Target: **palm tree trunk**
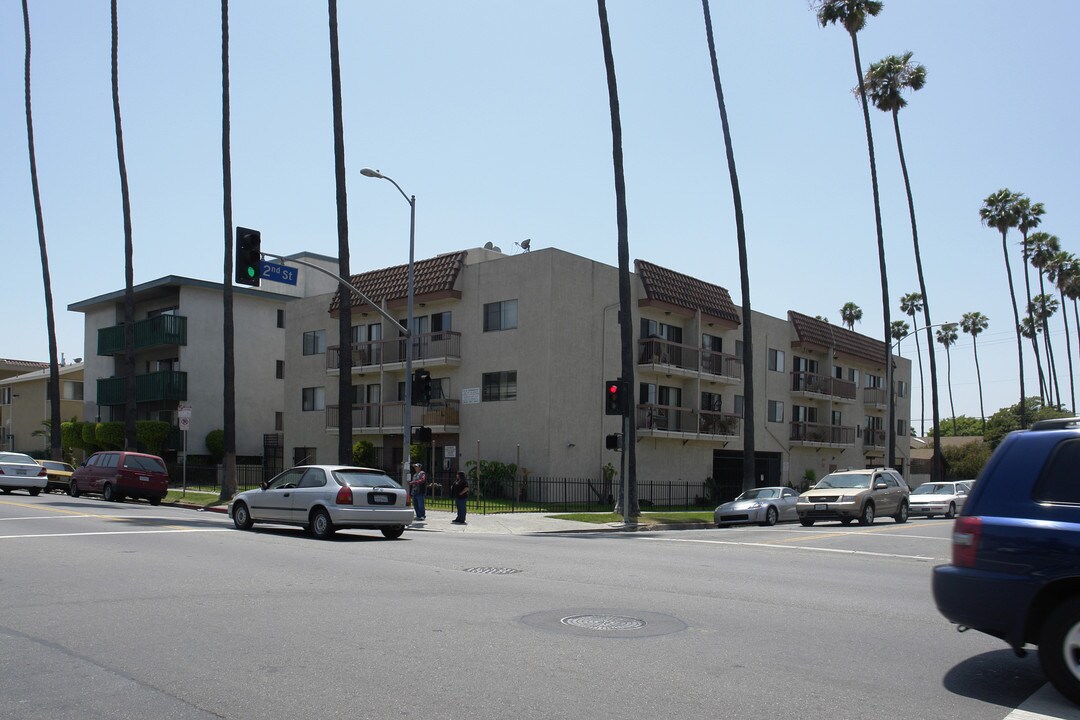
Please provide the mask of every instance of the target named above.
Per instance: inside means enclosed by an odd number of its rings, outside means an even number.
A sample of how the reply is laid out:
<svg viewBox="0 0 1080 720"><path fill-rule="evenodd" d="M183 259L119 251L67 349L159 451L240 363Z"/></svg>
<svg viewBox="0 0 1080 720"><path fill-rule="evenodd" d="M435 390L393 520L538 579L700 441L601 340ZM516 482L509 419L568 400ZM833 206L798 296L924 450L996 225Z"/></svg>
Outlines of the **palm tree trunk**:
<svg viewBox="0 0 1080 720"><path fill-rule="evenodd" d="M223 474L219 500L228 501L237 491L236 466L235 391L235 360L233 286L233 231L231 161L231 116L229 62L229 19L228 0L221 0L222 76L222 156L224 241L223 296L223 403L223 425L224 441Z"/></svg>
<svg viewBox="0 0 1080 720"><path fill-rule="evenodd" d="M956 425L955 412L953 400L953 395L951 387L951 354L950 349L946 345L947 361L947 374L948 390L952 423L952 436L956 437Z"/></svg>
<svg viewBox="0 0 1080 720"><path fill-rule="evenodd" d="M876 164L871 124L857 40L857 32L851 31L851 36L860 100L863 112L868 149L871 176L882 295L884 329L883 333L884 345L884 359L886 375L887 411L886 445L888 467L895 467L895 401L893 384L892 355L890 343L891 331L890 300L888 288L887 272Z"/></svg>
<svg viewBox="0 0 1080 720"><path fill-rule="evenodd" d="M944 479L943 456L938 452L940 432L939 419L939 406L937 390L937 374L931 316L924 274L922 265L914 203L898 119L898 110L894 108L892 112L895 135L908 204L917 272L922 299L923 317L928 346L928 353L931 381L932 426L934 449L931 471L931 480L937 482ZM921 352L919 352L921 411L921 426L925 418L925 398ZM916 332L917 351L919 350L918 337ZM917 324L912 313L913 327Z"/></svg>
<svg viewBox="0 0 1080 720"><path fill-rule="evenodd" d="M1056 399L1053 404L1057 407L1062 405L1058 375L1049 331L1048 318L1045 313L1041 313L1041 321L1043 329L1044 342L1047 355L1048 386L1051 378L1054 386L1054 394ZM1045 288L1044 275L1041 266L1038 270L1040 293L1043 297L1047 297L1045 293Z"/></svg>
<svg viewBox="0 0 1080 720"><path fill-rule="evenodd" d="M136 430L137 415L134 340L133 242L129 187L125 160L118 83L118 33L117 0L111 0L111 20L112 36L111 59L111 74L115 131L122 200L125 249L124 343L125 347L124 364L125 388L125 448L133 451L137 449Z"/></svg>
<svg viewBox="0 0 1080 720"><path fill-rule="evenodd" d="M628 228L621 123L616 76L605 0L597 0L609 98L609 104L612 130L613 162L616 202L619 272L619 290L622 379L627 382L631 391L631 398L635 395L632 315L629 261ZM628 407L624 414L624 460L627 464L626 475L628 490L624 499L624 517L635 518L640 514L638 505L636 479L636 420L633 402L628 402Z"/></svg>
<svg viewBox="0 0 1080 720"><path fill-rule="evenodd" d="M981 432L984 437L986 433L986 424L984 407L983 402L983 391L981 381L981 373L977 351L976 334L972 334L974 356L977 374L977 379L979 395L981 426Z"/></svg>
<svg viewBox="0 0 1080 720"><path fill-rule="evenodd" d="M1019 411L1019 416L1021 428L1026 428L1026 412L1023 352L1023 338L1021 330L1019 313L1015 297L1015 290L1010 266L1006 239L1007 231L1001 231L1002 239L1002 244L1010 295L1014 317L1014 325L1018 349L1019 377L1020 400Z"/></svg>
<svg viewBox="0 0 1080 720"><path fill-rule="evenodd" d="M1034 321L1031 312L1032 299L1029 274L1030 272L1028 258L1027 231L1023 231L1022 236L1022 257L1024 268L1024 275L1026 295L1026 311L1029 321L1034 329ZM1037 372L1039 380L1040 400L1045 403L1049 388L1045 381L1037 339L1033 334L1031 341L1037 365Z"/></svg>
<svg viewBox="0 0 1080 720"><path fill-rule="evenodd" d="M754 488L756 481L756 466L754 424L754 374L749 274L746 237L741 195L734 155L729 123L716 56L714 36L708 0L702 0L710 59L723 133L730 180L732 189L740 269L740 282L742 297L743 362L744 397L743 422L743 466L742 485L744 491Z"/></svg>
<svg viewBox="0 0 1080 720"><path fill-rule="evenodd" d="M1062 316L1066 337L1066 345L1068 361L1069 375L1069 382L1072 411L1075 415L1076 409L1075 390L1072 355L1071 350L1071 341L1068 321L1067 317L1066 298L1064 292L1059 288L1061 303Z"/></svg>
<svg viewBox="0 0 1080 720"><path fill-rule="evenodd" d="M339 274L342 278L350 279L350 260L344 139L337 14L337 0L328 0L335 168L338 239ZM351 403L352 375L351 294L343 288L339 288L339 364L338 463L352 464L352 446L353 424ZM404 457L409 457L409 447L403 449ZM405 341L412 344L414 338L410 335ZM414 328L408 328L410 334ZM406 397L405 402L412 400Z"/></svg>
<svg viewBox="0 0 1080 720"><path fill-rule="evenodd" d="M921 402L920 409L920 436L925 438L925 380L918 332L913 332L917 353L917 359L919 368L920 388L920 398ZM912 315L913 327L917 325L914 314Z"/></svg>
<svg viewBox="0 0 1080 720"><path fill-rule="evenodd" d="M46 317L50 359L49 371L50 443L50 457L54 460L62 460L62 451L58 352L55 326L53 298L41 199L37 171L32 112L31 91L31 39L28 4L27 0L22 1L25 38L25 108L29 159L33 200L34 204L46 308Z"/></svg>

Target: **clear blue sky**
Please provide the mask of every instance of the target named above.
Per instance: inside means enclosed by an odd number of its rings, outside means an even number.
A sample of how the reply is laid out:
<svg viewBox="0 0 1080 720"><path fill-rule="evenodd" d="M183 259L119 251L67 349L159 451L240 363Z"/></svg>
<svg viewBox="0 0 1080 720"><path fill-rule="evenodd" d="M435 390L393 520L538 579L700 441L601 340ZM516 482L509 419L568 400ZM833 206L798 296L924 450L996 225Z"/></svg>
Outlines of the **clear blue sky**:
<svg viewBox="0 0 1080 720"><path fill-rule="evenodd" d="M377 167L418 197L417 257L494 243L510 254L523 239L614 265L617 255L609 112L596 6L584 0L340 3L340 23L352 268L357 272L407 261L408 207L391 185L360 176L362 166ZM1080 2L1037 0L1022 6L1002 0L888 0L858 40L864 63L909 50L928 68L928 84L901 114L934 321L958 320L963 312L981 310L992 323L979 342L988 412L1016 400L1016 361L1000 236L978 222L983 198L1005 186L1046 204L1043 229L1058 235L1065 248L1080 253L1077 180L1080 152L1076 129ZM881 299L866 147L849 38L839 27L820 28L806 1L713 2L712 12L747 221L753 305L780 318L790 309L839 321L838 307L853 300L865 311L858 331L881 337ZM643 258L726 287L741 300L732 204L700 5L696 0L609 0L609 10L622 112L631 258ZM222 280L220 117L220 5L212 0L173 3L120 0L120 90L131 195L137 284L170 274ZM233 0L231 10L234 222L261 229L267 251L337 253L326 3ZM30 0L33 39L32 86L38 164L61 350L70 359L84 354L82 315L66 311L69 303L123 288L123 230L111 100L109 3ZM0 4L0 232L5 272L0 357L47 360L48 345L26 146L21 3ZM893 317L899 319L898 298L918 288L906 205L890 117L873 109ZM957 413L979 414L970 339L964 335L953 349L952 376ZM1015 233L1009 241L1015 277L1021 279ZM1063 358L1065 338L1058 319L1052 336Z"/></svg>

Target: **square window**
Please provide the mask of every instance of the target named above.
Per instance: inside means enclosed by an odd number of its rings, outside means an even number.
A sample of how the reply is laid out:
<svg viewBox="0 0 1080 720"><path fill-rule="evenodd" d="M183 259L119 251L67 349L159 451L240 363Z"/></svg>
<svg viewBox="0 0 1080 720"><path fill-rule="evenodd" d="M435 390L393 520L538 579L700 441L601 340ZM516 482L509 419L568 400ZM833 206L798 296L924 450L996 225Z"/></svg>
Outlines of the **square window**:
<svg viewBox="0 0 1080 720"><path fill-rule="evenodd" d="M484 304L484 311L483 328L485 332L513 329L517 328L518 314L518 301L515 299L498 302Z"/></svg>
<svg viewBox="0 0 1080 720"><path fill-rule="evenodd" d="M780 423L784 422L784 403L781 401L774 401L770 400L768 403L768 421L773 422Z"/></svg>
<svg viewBox="0 0 1080 720"><path fill-rule="evenodd" d="M306 356L326 353L326 330L316 330L303 333L303 354Z"/></svg>
<svg viewBox="0 0 1080 720"><path fill-rule="evenodd" d="M482 390L482 401L516 400L517 394L517 384L516 371L502 371L504 372L483 373Z"/></svg>
<svg viewBox="0 0 1080 720"><path fill-rule="evenodd" d="M776 349L768 349L768 370L779 372L784 372L785 358L784 352Z"/></svg>
<svg viewBox="0 0 1080 720"><path fill-rule="evenodd" d="M320 411L325 410L325 387L309 387L302 389L302 411Z"/></svg>

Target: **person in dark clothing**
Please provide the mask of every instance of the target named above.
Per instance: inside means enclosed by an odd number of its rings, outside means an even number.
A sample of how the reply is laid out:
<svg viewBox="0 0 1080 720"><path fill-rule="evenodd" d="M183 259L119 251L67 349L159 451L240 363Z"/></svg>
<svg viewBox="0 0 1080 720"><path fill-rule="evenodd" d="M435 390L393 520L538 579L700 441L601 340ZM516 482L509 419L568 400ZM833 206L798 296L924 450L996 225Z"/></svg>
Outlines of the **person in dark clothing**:
<svg viewBox="0 0 1080 720"><path fill-rule="evenodd" d="M459 471L450 489L451 495L454 499L458 516L450 522L456 524L466 524L466 503L469 490L469 484L464 472Z"/></svg>

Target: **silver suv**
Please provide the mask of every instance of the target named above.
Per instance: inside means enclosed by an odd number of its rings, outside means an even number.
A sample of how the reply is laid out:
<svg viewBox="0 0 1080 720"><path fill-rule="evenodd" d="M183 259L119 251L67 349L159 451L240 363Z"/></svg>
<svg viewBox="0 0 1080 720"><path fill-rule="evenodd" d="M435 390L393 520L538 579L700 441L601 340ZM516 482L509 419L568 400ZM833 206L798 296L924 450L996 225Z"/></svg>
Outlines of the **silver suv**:
<svg viewBox="0 0 1080 720"><path fill-rule="evenodd" d="M799 496L796 508L802 526L812 526L817 520L838 520L845 526L857 519L861 525L872 525L878 516L890 516L899 524L908 520L910 491L906 483L896 470L889 468L852 469L833 472L825 476L812 488Z"/></svg>

